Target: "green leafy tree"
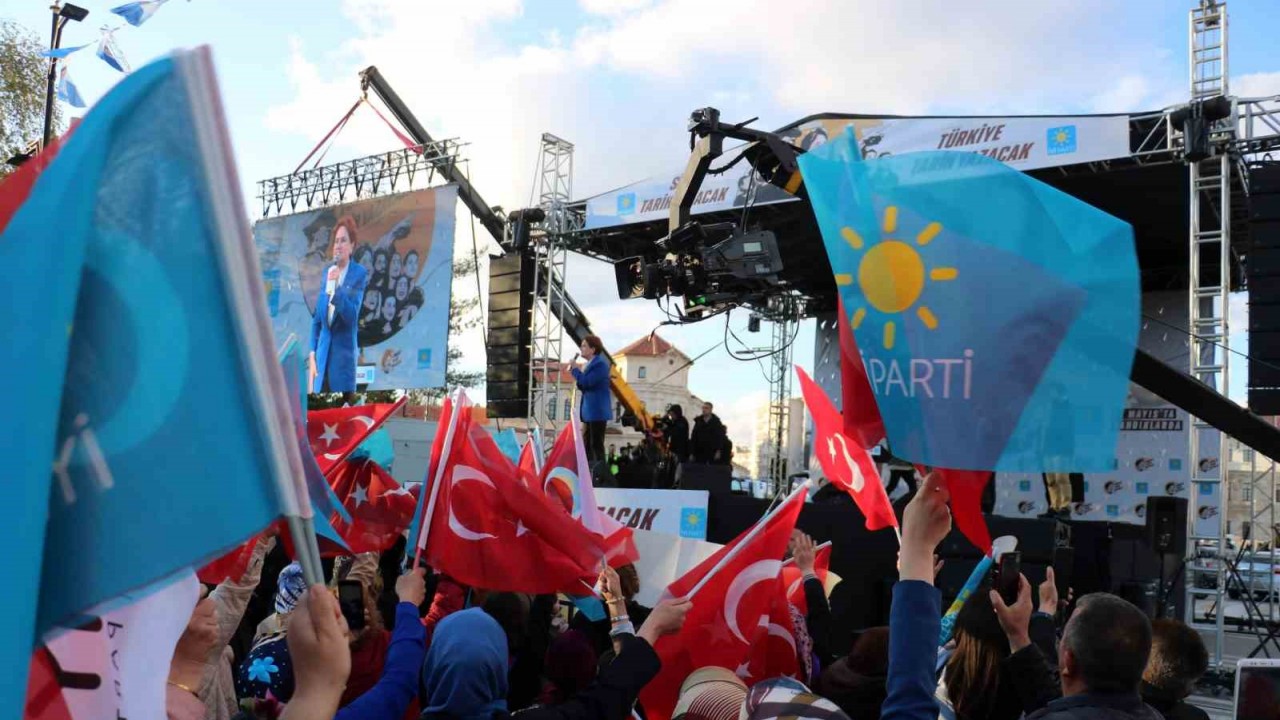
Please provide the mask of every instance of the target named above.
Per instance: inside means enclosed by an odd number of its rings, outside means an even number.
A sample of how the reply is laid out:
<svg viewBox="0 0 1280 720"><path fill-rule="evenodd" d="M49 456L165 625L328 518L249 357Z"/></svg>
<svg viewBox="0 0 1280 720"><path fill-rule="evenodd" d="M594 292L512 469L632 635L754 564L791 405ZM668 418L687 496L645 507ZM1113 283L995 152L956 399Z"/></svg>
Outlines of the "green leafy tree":
<svg viewBox="0 0 1280 720"><path fill-rule="evenodd" d="M446 384L444 388L401 390L387 390L358 393L365 403L388 403L397 401L403 394L407 394L411 404L430 405L439 403L447 392L457 388L471 388L479 384L484 378L484 371L464 371L459 366L463 356L460 343L462 333L479 326L482 322L479 297L461 296L455 291L451 296L449 322L450 337L446 357ZM319 409L342 406L342 397L341 393L311 394L309 401L310 409ZM453 263L453 276L455 283L474 276L478 270L474 259L468 258Z"/></svg>
<svg viewBox="0 0 1280 720"><path fill-rule="evenodd" d="M46 47L34 32L15 22L5 19L0 21L0 178L14 170L5 161L26 149L31 142L40 140L43 132L44 108L49 60L39 55ZM61 127L60 109L55 102L54 112L55 128Z"/></svg>

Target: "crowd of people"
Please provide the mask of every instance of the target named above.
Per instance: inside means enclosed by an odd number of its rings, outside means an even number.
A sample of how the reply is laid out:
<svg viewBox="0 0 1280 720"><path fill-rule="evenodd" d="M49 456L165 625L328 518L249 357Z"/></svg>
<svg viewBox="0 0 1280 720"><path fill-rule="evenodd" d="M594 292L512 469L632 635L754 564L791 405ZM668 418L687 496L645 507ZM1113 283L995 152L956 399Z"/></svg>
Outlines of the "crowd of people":
<svg viewBox="0 0 1280 720"><path fill-rule="evenodd" d="M243 577L221 583L199 602L175 651L168 681L168 711L173 720L272 718L287 720L392 720L417 717L480 720L518 715L529 720L620 720L651 717L637 698L662 667L655 646L664 635L680 632L694 600L667 597L651 609L635 601L640 581L634 567L602 568L597 586L608 616L595 621L558 596L535 596L470 588L422 568L400 573L403 547L334 561L330 586L307 587L297 564L288 564L271 536L262 538ZM732 668L700 667L685 679L672 719L719 720L779 718L976 720L985 718L1181 720L1206 716L1184 701L1208 663L1200 636L1175 620L1150 621L1139 609L1117 596L1096 592L1074 600L1059 597L1052 575L1036 589L1022 576L1016 602L1006 603L996 590L974 593L957 618L953 640L939 648L942 595L933 583L937 569L935 550L952 526L946 487L937 475L929 475L903 511L898 583L894 586L889 625L860 630L847 656L834 657L833 620L823 585L814 572L815 542L797 530L788 550L804 577L805 613L792 607L799 675L745 683Z"/></svg>

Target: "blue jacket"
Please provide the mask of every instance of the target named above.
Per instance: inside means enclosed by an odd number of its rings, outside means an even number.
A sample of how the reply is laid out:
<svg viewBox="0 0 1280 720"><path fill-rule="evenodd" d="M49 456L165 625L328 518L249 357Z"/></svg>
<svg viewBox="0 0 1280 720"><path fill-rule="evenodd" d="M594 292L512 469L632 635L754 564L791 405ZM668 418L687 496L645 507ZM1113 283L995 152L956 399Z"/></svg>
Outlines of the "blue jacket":
<svg viewBox="0 0 1280 720"><path fill-rule="evenodd" d="M418 614L418 608L411 603L401 602L396 605L396 620L386 658L382 675L375 685L347 706L337 712L334 720L394 720L403 717L418 692L418 675L426 654L425 633Z"/></svg>
<svg viewBox="0 0 1280 720"><path fill-rule="evenodd" d="M571 368L572 373L582 394L581 403L581 418L582 422L607 421L612 420L612 403L610 387L610 364L602 354L597 354L586 364L585 369Z"/></svg>
<svg viewBox="0 0 1280 720"><path fill-rule="evenodd" d="M359 263L349 262L345 279L333 294L334 316L331 324L328 318L328 308L332 300L322 284L314 311L310 344L311 351L316 354L317 373L312 392L320 392L325 377L328 377L330 392L352 392L356 390L355 374L358 351L357 342L358 318L369 274ZM321 276L327 279L330 264Z"/></svg>
<svg viewBox="0 0 1280 720"><path fill-rule="evenodd" d="M937 644L941 623L940 593L933 585L919 581L900 581L894 586L890 622L889 649L889 663L887 679L887 696L881 708L881 720L938 720L939 708L934 696L936 685L935 667L937 656Z"/></svg>

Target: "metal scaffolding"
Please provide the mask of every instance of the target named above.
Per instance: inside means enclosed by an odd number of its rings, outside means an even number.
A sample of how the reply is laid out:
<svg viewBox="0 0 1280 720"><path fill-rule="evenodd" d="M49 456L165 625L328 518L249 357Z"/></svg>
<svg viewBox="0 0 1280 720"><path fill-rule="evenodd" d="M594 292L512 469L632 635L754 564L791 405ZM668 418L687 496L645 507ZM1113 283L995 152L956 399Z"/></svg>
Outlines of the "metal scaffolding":
<svg viewBox="0 0 1280 720"><path fill-rule="evenodd" d="M464 144L455 139L446 139L427 144L407 147L259 181L258 191L263 217L286 214L372 198L429 186L442 168L466 162L460 154Z"/></svg>
<svg viewBox="0 0 1280 720"><path fill-rule="evenodd" d="M1188 315L1190 375L1225 396L1229 394L1228 313L1231 284L1231 182L1233 163L1230 145L1236 134L1236 119L1230 116L1221 120L1202 119L1206 126L1198 129L1194 117L1198 102L1227 95L1227 19L1225 3L1203 0L1189 15L1191 113L1184 126L1184 150L1189 151L1196 139L1188 134L1199 131L1209 134L1208 157L1201 159L1187 158L1189 173L1189 254ZM1193 580L1203 542L1219 560L1212 567L1217 579L1212 588L1196 588L1194 582L1186 582L1188 623L1212 638L1213 663L1220 664L1223 657L1226 585L1224 572L1227 549L1227 522L1230 503L1229 462L1229 437L1197 418L1192 418L1189 446L1190 478L1188 513L1191 570L1186 579ZM1197 599L1213 597L1214 617L1212 623L1198 622L1195 610ZM1204 534L1201 514L1217 511L1216 531Z"/></svg>
<svg viewBox="0 0 1280 720"><path fill-rule="evenodd" d="M772 335L770 366L769 436L767 464L768 478L775 493L790 491L786 484L788 474L793 471L788 467L790 416L793 371L792 360L794 355L793 342L796 337L800 318L800 299L792 295L781 295L770 299L769 312L771 317Z"/></svg>
<svg viewBox="0 0 1280 720"><path fill-rule="evenodd" d="M552 303L552 297L566 275L567 251L564 236L577 228L575 219L566 210L572 196L573 144L549 133L543 133L538 164L538 201L546 216L540 227L530 236L530 247L525 251L535 253L534 300L530 375L529 433L537 433L545 440L554 433L556 420L568 421L570 409L560 380L563 358L563 303ZM544 442L542 447L549 448L550 442Z"/></svg>

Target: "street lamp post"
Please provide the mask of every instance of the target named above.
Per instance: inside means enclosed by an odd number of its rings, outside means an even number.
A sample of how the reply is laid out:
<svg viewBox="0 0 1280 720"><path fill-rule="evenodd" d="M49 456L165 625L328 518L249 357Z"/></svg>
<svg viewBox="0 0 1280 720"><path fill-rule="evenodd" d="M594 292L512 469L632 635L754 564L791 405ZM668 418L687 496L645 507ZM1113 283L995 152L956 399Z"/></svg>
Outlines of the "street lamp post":
<svg viewBox="0 0 1280 720"><path fill-rule="evenodd" d="M50 8L52 14L50 50L55 51L60 48L62 30L68 20L81 21L88 15L88 10L70 3L62 6L55 0ZM52 127L58 59L53 56L50 60L47 82L44 122L41 149L48 146L52 138Z"/></svg>

